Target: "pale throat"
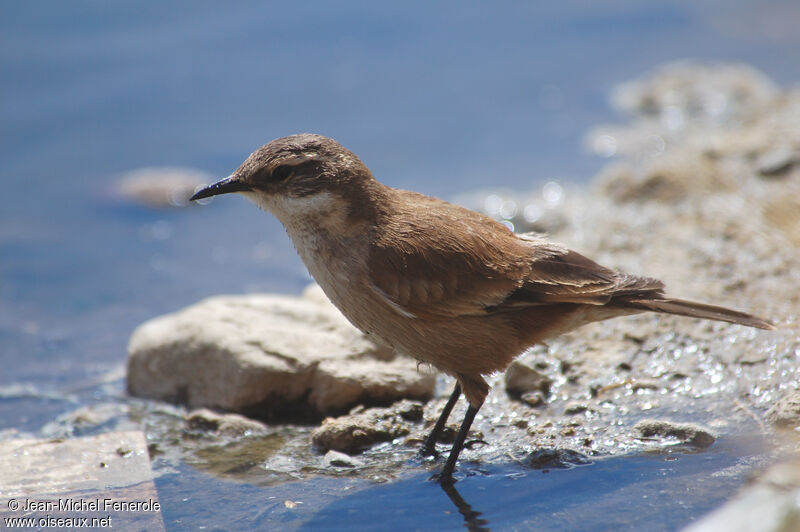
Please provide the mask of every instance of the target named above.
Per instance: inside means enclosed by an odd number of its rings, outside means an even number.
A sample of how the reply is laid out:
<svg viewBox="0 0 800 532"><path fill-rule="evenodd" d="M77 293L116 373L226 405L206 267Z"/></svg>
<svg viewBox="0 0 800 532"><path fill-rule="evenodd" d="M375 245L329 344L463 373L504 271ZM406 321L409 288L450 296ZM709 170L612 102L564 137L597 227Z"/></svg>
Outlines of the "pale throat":
<svg viewBox="0 0 800 532"><path fill-rule="evenodd" d="M249 191L245 195L265 210L275 215L284 226L306 267L331 300L338 302L343 301L342 287L349 287L351 282L361 276L366 265L368 239L364 235L364 222L355 222L348 217L348 204L345 200L328 192L323 192L301 197L291 197L283 195L267 195Z"/></svg>
<svg viewBox="0 0 800 532"><path fill-rule="evenodd" d="M323 191L304 196L291 196L280 194L265 194L257 192L246 192L245 196L264 210L274 215L282 223L297 245L302 241L315 240L319 238L337 238L350 236L353 232L354 226L348 218L349 207L346 200L327 191Z"/></svg>

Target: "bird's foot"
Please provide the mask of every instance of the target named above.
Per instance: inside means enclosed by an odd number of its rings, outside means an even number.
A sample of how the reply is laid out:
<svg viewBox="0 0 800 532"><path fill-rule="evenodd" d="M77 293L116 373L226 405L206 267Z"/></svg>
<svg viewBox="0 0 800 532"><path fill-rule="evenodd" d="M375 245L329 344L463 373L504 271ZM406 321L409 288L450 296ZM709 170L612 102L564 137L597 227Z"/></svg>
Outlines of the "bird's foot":
<svg viewBox="0 0 800 532"><path fill-rule="evenodd" d="M430 444L426 442L420 447L418 453L420 457L426 458L430 458L437 459L439 455L435 448L435 444Z"/></svg>

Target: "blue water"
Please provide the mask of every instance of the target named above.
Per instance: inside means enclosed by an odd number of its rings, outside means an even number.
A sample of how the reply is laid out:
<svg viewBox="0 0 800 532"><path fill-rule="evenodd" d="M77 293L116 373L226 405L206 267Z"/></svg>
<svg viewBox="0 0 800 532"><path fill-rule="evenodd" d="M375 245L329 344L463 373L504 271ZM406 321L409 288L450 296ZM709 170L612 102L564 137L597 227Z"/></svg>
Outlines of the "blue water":
<svg viewBox="0 0 800 532"><path fill-rule="evenodd" d="M695 454L672 453L601 459L575 468L554 470L531 470L515 464L502 466L462 465L472 475L455 485L455 492L447 493L437 484L428 480L430 473L411 472L401 480L386 484L371 484L365 480L313 478L276 487L260 488L207 480L189 469L159 479L157 483L168 529L194 529L203 526L211 530L235 529L329 531L371 530L375 531L488 529L495 530L667 531L680 529L723 502L742 482L737 466L745 462L753 449L722 439L714 452ZM193 482L203 483L204 489L199 492Z"/></svg>
<svg viewBox="0 0 800 532"><path fill-rule="evenodd" d="M553 3L408 2L391 6L373 2L271 4L260 2L105 2L87 1L3 2L0 8L0 397L0 428L34 433L57 415L125 389L121 379L112 380L110 393L99 381L125 362L128 334L141 321L213 294L259 291L299 292L309 279L279 225L239 198L224 198L208 207L163 212L127 204L109 194L119 173L145 166L186 166L224 177L256 147L275 137L307 130L332 136L357 153L383 182L449 198L466 191L498 185L524 191L545 180L587 181L604 163L581 150L585 131L599 122L618 119L607 105L610 88L670 60L689 57L749 62L780 83L796 82L800 74L800 16L795 1L591 2L564 1ZM505 505L521 481L502 481L480 496L481 479L465 483L465 497L498 525L539 526L527 516L540 516L543 528L592 528L587 521L561 523L545 516L559 512L565 500L535 490ZM373 498L414 499L432 488L414 478L394 485L373 487L331 503L306 523L392 525L365 508ZM623 485L632 474L656 475L655 464L622 460L613 468L598 465L549 474L549 479L579 478L588 486ZM158 486L173 529L181 529L176 492L215 490L220 482L195 473L192 480L173 479ZM410 512L408 528L425 528L443 515ZM238 484L233 493L254 492L253 503L261 499L261 489ZM714 497L728 496L742 480L738 477ZM459 515L449 514L446 526L458 526ZM694 504L687 516L700 514L706 506ZM669 505L650 501L664 514Z"/></svg>

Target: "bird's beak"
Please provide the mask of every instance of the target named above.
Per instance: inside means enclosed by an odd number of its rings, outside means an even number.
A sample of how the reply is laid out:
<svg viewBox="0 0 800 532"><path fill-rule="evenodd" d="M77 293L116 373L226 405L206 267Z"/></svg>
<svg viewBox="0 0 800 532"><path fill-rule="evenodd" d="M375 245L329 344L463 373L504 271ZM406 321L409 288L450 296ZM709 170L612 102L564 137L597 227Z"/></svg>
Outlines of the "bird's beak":
<svg viewBox="0 0 800 532"><path fill-rule="evenodd" d="M189 200L193 201L218 195L229 193L247 191L252 190L252 187L234 176L236 175L231 175L221 180L198 191Z"/></svg>

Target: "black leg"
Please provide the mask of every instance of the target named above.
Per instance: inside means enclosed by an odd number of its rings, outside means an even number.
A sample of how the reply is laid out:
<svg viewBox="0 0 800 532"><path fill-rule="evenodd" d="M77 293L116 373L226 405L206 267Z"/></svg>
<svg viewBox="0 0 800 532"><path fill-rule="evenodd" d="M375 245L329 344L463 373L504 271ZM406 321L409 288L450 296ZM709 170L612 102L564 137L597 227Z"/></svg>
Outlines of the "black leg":
<svg viewBox="0 0 800 532"><path fill-rule="evenodd" d="M458 457L464 445L468 432L476 414L480 407L475 407L470 404L468 408L448 458L444 466L440 475L439 480L442 485L451 485L454 481L452 477Z"/></svg>
<svg viewBox="0 0 800 532"><path fill-rule="evenodd" d="M420 452L424 456L433 456L435 453L435 447L440 437L449 416L455 404L458 400L461 394L461 389L460 385L457 381L451 396L441 412L440 416L426 439Z"/></svg>

